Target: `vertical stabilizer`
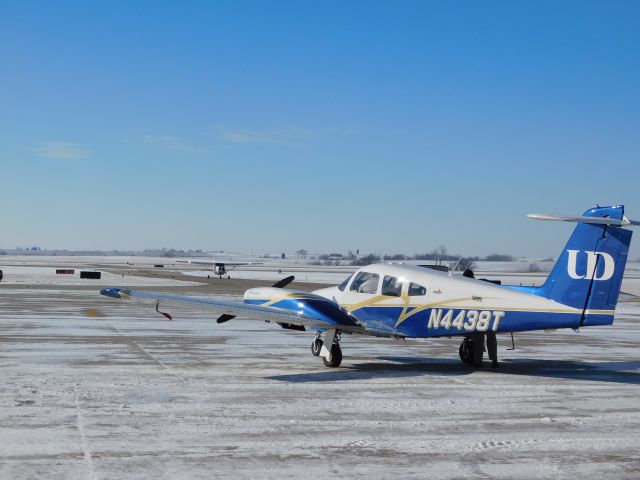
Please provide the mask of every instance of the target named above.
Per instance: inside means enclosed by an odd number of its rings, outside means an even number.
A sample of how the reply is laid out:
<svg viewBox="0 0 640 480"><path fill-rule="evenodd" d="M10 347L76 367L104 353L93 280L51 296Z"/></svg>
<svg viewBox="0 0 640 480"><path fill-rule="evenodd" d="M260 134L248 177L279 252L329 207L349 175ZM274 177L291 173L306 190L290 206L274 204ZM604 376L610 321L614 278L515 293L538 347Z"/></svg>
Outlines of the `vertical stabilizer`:
<svg viewBox="0 0 640 480"><path fill-rule="evenodd" d="M618 299L621 284L626 264L632 232L619 226L599 223L594 225L584 218L576 227L544 285L534 293L583 311L580 325L612 324L613 320L613 312ZM610 207L596 207L585 212L584 217L615 220L624 220L624 206L612 206Z"/></svg>

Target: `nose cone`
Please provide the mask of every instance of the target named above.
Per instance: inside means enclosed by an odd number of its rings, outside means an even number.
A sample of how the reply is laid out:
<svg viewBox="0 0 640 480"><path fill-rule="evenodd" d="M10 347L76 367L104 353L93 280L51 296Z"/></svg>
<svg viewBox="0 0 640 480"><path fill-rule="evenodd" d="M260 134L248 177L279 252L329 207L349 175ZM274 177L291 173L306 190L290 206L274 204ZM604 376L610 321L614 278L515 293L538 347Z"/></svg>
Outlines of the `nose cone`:
<svg viewBox="0 0 640 480"><path fill-rule="evenodd" d="M120 294L120 289L118 288L105 288L100 291L100 294L106 296L119 299L122 298Z"/></svg>

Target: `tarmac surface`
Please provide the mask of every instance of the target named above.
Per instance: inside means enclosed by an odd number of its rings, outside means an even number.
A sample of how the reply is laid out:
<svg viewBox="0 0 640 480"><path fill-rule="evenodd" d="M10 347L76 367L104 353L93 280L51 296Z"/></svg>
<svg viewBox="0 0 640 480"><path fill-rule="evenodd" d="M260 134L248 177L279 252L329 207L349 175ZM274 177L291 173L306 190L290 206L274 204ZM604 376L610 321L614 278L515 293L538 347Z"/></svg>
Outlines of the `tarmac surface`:
<svg viewBox="0 0 640 480"><path fill-rule="evenodd" d="M99 286L1 285L0 298L0 479L58 478L62 479L289 478L638 478L640 462L640 303L621 303L614 326L581 330L517 334L515 351L508 336L499 336L500 369L471 370L458 360L459 338L404 342L345 335L342 342L344 357L342 368L328 369L310 353L311 334L281 330L277 325L237 319L217 326L213 312L171 306L174 321L163 320L150 304L112 300L98 295ZM207 279L199 284L153 288L184 293L236 295L259 281Z"/></svg>

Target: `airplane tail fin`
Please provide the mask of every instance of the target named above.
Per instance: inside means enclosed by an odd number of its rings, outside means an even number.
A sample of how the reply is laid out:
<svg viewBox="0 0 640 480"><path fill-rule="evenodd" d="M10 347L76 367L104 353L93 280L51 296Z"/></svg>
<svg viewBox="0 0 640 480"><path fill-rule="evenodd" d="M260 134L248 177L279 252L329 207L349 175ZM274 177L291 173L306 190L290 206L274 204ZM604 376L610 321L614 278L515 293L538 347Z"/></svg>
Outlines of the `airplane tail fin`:
<svg viewBox="0 0 640 480"><path fill-rule="evenodd" d="M628 225L635 225L639 223L630 221L624 215L624 206L593 207L580 217L573 217L550 215L528 215L534 219L567 221L578 223L544 285L536 289L536 294L582 310L580 326L612 324L614 310L617 303L628 254L632 231L621 227Z"/></svg>

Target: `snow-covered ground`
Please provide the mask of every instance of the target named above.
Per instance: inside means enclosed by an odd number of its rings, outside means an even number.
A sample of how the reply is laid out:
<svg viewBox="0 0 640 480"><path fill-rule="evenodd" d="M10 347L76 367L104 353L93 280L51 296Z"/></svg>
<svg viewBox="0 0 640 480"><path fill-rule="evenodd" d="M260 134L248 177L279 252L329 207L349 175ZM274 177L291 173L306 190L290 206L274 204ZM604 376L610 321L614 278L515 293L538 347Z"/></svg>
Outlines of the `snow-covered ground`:
<svg viewBox="0 0 640 480"><path fill-rule="evenodd" d="M81 285L86 286L106 284L116 286L167 286L179 284L184 286L197 285L197 283L163 279L159 278L149 278L130 275L128 273L118 274L111 273L101 268L83 267L82 270L93 271L100 271L102 279L80 279L80 269L76 268L74 274L56 274L56 267L44 266L10 266L2 267L4 285L28 285L32 286L51 285L62 285L66 286Z"/></svg>
<svg viewBox="0 0 640 480"><path fill-rule="evenodd" d="M62 479L331 478L637 478L640 462L640 302L621 303L614 326L571 331L544 332L516 335L516 351L508 351L510 337L500 337L501 368L475 371L461 365L457 355L459 340L398 341L345 336L342 343L345 357L341 369L328 369L309 353L311 334L282 331L277 325L237 320L218 325L209 313L183 307L171 308L175 321L165 321L149 305L112 300L72 285L64 289L17 284L0 288L0 479L58 478ZM630 278L624 285L634 287L639 281ZM32 271L31 280L42 272Z"/></svg>

